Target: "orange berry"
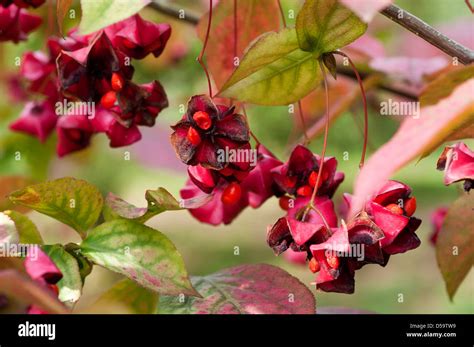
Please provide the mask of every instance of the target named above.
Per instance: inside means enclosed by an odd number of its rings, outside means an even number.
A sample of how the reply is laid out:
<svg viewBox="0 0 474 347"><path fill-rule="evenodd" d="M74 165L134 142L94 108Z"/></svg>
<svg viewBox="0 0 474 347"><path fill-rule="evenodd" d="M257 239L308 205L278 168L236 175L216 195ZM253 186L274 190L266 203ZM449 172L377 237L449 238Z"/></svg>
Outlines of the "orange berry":
<svg viewBox="0 0 474 347"><path fill-rule="evenodd" d="M221 201L225 204L229 205L234 204L240 200L242 192L241 188L239 184L235 182L232 182L225 188L221 197Z"/></svg>
<svg viewBox="0 0 474 347"><path fill-rule="evenodd" d="M124 85L124 81L123 77L119 74L114 72L112 75L111 80L111 85L113 90L116 91L121 91Z"/></svg>
<svg viewBox="0 0 474 347"><path fill-rule="evenodd" d="M186 136L189 142L195 146L198 146L201 142L201 138L198 131L192 127L189 127L187 134L187 136Z"/></svg>
<svg viewBox="0 0 474 347"><path fill-rule="evenodd" d="M208 113L206 112L200 111L198 111L194 113L193 118L196 123L200 128L204 130L208 130L211 126L212 125L212 121Z"/></svg>
<svg viewBox="0 0 474 347"><path fill-rule="evenodd" d="M113 107L117 99L116 94L114 91L109 91L103 95L100 102L103 107L107 109Z"/></svg>
<svg viewBox="0 0 474 347"><path fill-rule="evenodd" d="M386 206L384 207L387 209L391 211L392 213L400 215L403 215L403 209L397 204L393 204L393 203Z"/></svg>
<svg viewBox="0 0 474 347"><path fill-rule="evenodd" d="M413 215L416 210L416 199L415 197L411 197L404 202L404 209L407 216L410 217Z"/></svg>
<svg viewBox="0 0 474 347"><path fill-rule="evenodd" d="M314 257L310 260L309 264L309 268L311 272L316 273L320 270L320 265L318 261L317 261L315 257Z"/></svg>
<svg viewBox="0 0 474 347"><path fill-rule="evenodd" d="M297 194L304 197L308 197L312 195L312 191L313 191L312 187L308 185L306 185L297 189Z"/></svg>

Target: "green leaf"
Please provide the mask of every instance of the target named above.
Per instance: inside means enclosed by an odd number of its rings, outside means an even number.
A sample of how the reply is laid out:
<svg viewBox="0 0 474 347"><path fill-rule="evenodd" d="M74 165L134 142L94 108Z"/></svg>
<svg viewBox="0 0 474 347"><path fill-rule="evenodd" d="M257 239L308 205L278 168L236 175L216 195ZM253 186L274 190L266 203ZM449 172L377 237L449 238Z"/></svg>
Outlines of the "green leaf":
<svg viewBox="0 0 474 347"><path fill-rule="evenodd" d="M73 0L57 0L56 2L56 6L57 20L59 32L60 32L62 36L64 36L63 31L63 26L64 20L68 11L72 4Z"/></svg>
<svg viewBox="0 0 474 347"><path fill-rule="evenodd" d="M105 200L104 217L106 221L119 218L131 219L139 223L144 223L151 218L165 211L179 210L183 209L178 201L164 188L161 187L156 190L147 190L145 196L148 203L148 208L143 208L137 207L120 198L112 193L109 193Z"/></svg>
<svg viewBox="0 0 474 347"><path fill-rule="evenodd" d="M24 244L43 244L42 238L35 224L26 216L20 213L15 211L9 210L2 212L7 216L14 222L16 230L18 234L19 238L19 243Z"/></svg>
<svg viewBox="0 0 474 347"><path fill-rule="evenodd" d="M302 8L297 17L296 26L297 35L300 48L304 51L311 52L317 56L334 51L347 45L355 40L363 34L367 28L367 24L363 22L351 11L341 4L336 0L306 0Z"/></svg>
<svg viewBox="0 0 474 347"><path fill-rule="evenodd" d="M15 192L10 195L10 200L14 203L29 207L35 210L58 220L70 226L84 236L87 230L91 228L96 222L102 209L103 199L98 189L94 186L85 181L67 177L30 186Z"/></svg>
<svg viewBox="0 0 474 347"><path fill-rule="evenodd" d="M172 314L184 314L194 313L209 314L254 314L258 313L269 314L315 314L315 297L310 290L296 278L280 268L265 264L257 264L255 265L243 265L223 270L211 275L203 277L194 277L192 281L196 289L202 294L204 298L178 297L160 297L158 313Z"/></svg>
<svg viewBox="0 0 474 347"><path fill-rule="evenodd" d="M438 237L436 244L436 255L438 264L445 282L448 294L451 300L452 300L458 288L463 281L474 264L474 194L465 194L454 202L448 211Z"/></svg>
<svg viewBox="0 0 474 347"><path fill-rule="evenodd" d="M149 0L81 0L82 16L81 22L79 26L79 30L81 34L89 34L99 30L107 26L127 18L135 14L152 1Z"/></svg>
<svg viewBox="0 0 474 347"><path fill-rule="evenodd" d="M181 210L185 208L196 208L204 205L213 197L209 195L204 195L196 198L176 200L166 189L160 187L156 190L147 190L145 195L148 205L146 208L137 207L110 192L105 201L103 214L106 221L121 218L130 219L143 224L151 218L165 211L170 211Z"/></svg>
<svg viewBox="0 0 474 347"><path fill-rule="evenodd" d="M263 35L251 45L241 61L238 67L224 85L219 93L220 96L237 99L239 101L265 105L286 105L296 102L318 86L322 78L317 60L311 53L303 51L299 48L295 29L284 29L278 32L271 32Z"/></svg>
<svg viewBox="0 0 474 347"><path fill-rule="evenodd" d="M109 313L130 314L151 314L156 312L159 299L159 294L138 285L133 281L128 279L124 279L115 284L115 285L101 296L87 311L102 313L105 311L113 311Z"/></svg>
<svg viewBox="0 0 474 347"><path fill-rule="evenodd" d="M124 275L137 282L143 286L162 294L173 295L183 294L196 296L200 295L194 289L190 283L183 259L171 241L159 231L130 220L118 219L101 224L91 231L81 245L81 252L94 263Z"/></svg>
<svg viewBox="0 0 474 347"><path fill-rule="evenodd" d="M59 290L59 295L58 297L60 301L68 304L72 304L79 300L82 292L83 282L80 273L79 267L76 258L66 251L62 245L58 244L54 245L46 245L42 247L43 251L47 254L59 269L64 277L57 283Z"/></svg>

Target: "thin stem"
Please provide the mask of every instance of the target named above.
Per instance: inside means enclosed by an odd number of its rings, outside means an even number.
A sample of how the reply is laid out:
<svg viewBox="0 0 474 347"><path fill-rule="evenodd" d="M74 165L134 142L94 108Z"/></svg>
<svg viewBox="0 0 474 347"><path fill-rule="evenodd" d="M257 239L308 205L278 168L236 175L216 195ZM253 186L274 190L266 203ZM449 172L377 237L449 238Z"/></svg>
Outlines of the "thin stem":
<svg viewBox="0 0 474 347"><path fill-rule="evenodd" d="M286 20L281 2L282 1L278 0L277 1L281 15L282 20L283 24L283 27L287 28Z"/></svg>
<svg viewBox="0 0 474 347"><path fill-rule="evenodd" d="M467 65L474 62L474 52L468 48L451 39L432 27L424 21L395 5L390 5L380 12L391 20L399 24L421 38L450 56L458 59L462 64Z"/></svg>
<svg viewBox="0 0 474 347"><path fill-rule="evenodd" d="M212 19L213 0L209 0L209 16L207 28L205 37L202 49L197 59L199 63L202 67L206 75L207 81L208 83L209 95L211 98L213 97L211 81L209 73L207 68L203 61L203 58L208 41L209 37Z"/></svg>
<svg viewBox="0 0 474 347"><path fill-rule="evenodd" d="M322 174L323 170L325 154L326 153L327 143L329 128L329 114L330 116L329 107L329 92L326 72L323 65L322 61L320 59L319 64L323 77L326 99L326 124L325 129L323 146L321 155L320 159L320 163L316 183L312 193L310 202L307 209L314 208L314 200L317 194L318 189Z"/></svg>
<svg viewBox="0 0 474 347"><path fill-rule="evenodd" d="M471 12L472 13L474 14L474 7L471 5L470 0L465 0L466 5L467 5Z"/></svg>
<svg viewBox="0 0 474 347"><path fill-rule="evenodd" d="M299 115L303 132L304 138L304 145L306 145L310 143L307 133L307 129L303 111L302 103L300 99L298 102Z"/></svg>
<svg viewBox="0 0 474 347"><path fill-rule="evenodd" d="M256 142L256 146L260 145L260 142L255 135L250 129L249 131L251 136L254 140ZM242 110L247 121L248 121L248 117L244 103L241 103Z"/></svg>
<svg viewBox="0 0 474 347"><path fill-rule="evenodd" d="M237 0L234 0L233 4L234 8L233 10L234 28L234 58L237 57L238 51L238 37L237 18Z"/></svg>
<svg viewBox="0 0 474 347"><path fill-rule="evenodd" d="M364 140L362 153L361 158L359 165L359 168L362 168L364 164L367 146L368 136L368 115L367 100L365 91L362 80L354 64L347 54L340 51L335 51L332 53L340 55L348 59L350 65L355 74L359 84L363 100L364 116Z"/></svg>
<svg viewBox="0 0 474 347"><path fill-rule="evenodd" d="M331 230L329 225L326 219L322 213L313 203L308 211L308 209L305 210L301 219L302 222L304 222L306 218L309 211L310 210L312 209L313 210L319 215L323 222L325 226L329 231Z"/></svg>

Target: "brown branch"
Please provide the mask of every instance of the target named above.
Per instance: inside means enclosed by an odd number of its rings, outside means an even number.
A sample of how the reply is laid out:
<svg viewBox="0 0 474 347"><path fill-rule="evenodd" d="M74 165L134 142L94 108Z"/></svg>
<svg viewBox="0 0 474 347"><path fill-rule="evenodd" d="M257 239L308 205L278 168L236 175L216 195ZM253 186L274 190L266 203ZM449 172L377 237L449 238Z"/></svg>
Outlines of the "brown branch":
<svg viewBox="0 0 474 347"><path fill-rule="evenodd" d="M393 21L399 24L421 38L450 56L458 59L462 64L467 65L474 62L474 52L468 48L451 39L438 31L425 22L410 13L395 5L391 5L381 11L381 13Z"/></svg>
<svg viewBox="0 0 474 347"><path fill-rule="evenodd" d="M414 92L389 84L385 82L380 82L377 87L380 89L405 98L414 101L418 100L418 96ZM356 80L357 78L354 72L350 69L343 67L338 66L337 71L338 75L341 75ZM363 80L364 79L372 75L371 73L358 72Z"/></svg>
<svg viewBox="0 0 474 347"><path fill-rule="evenodd" d="M153 9L163 14L186 22L193 25L197 25L199 21L200 17L199 15L194 13L191 11L180 8L159 0L152 0L149 6Z"/></svg>

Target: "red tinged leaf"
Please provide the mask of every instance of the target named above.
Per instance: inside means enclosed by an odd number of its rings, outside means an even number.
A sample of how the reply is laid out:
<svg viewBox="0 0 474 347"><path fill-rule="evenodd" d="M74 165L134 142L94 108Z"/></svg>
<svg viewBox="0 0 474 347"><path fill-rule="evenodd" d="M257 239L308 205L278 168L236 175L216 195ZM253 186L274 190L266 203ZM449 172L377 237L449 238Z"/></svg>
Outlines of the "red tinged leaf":
<svg viewBox="0 0 474 347"><path fill-rule="evenodd" d="M420 117L406 119L392 138L376 152L372 156L362 169L355 183L355 195L351 207L351 216L361 210L365 203L390 177L396 171L414 159L428 153L446 140L456 130L472 122L474 115L474 98L472 92L474 88L474 79L470 79L456 87L450 95L435 104L421 108Z"/></svg>
<svg viewBox="0 0 474 347"><path fill-rule="evenodd" d="M233 1L220 1L213 10L213 13L210 38L206 50L206 57L211 74L218 89L220 89L236 67L234 47L234 10ZM237 57L241 58L246 47L256 38L266 32L279 30L279 17L280 15L277 1L273 0L247 0L237 2L237 43L235 47L237 48ZM201 18L197 28L198 36L203 41L206 33L208 18L208 13Z"/></svg>
<svg viewBox="0 0 474 347"><path fill-rule="evenodd" d="M462 197L455 201L448 211L437 238L436 245L436 255L438 264L446 285L447 292L451 300L452 300L457 290L474 264L474 194L464 194Z"/></svg>
<svg viewBox="0 0 474 347"><path fill-rule="evenodd" d="M203 277L196 277L192 279L193 285L202 294L203 298L186 298L183 303L179 297L160 297L159 313L188 314L192 313L199 314L314 314L316 305L314 296L308 288L296 278L280 268L265 264L256 264L254 265L244 265L222 270L214 274Z"/></svg>

